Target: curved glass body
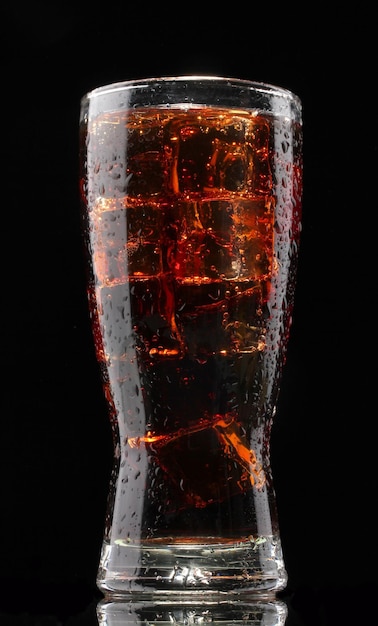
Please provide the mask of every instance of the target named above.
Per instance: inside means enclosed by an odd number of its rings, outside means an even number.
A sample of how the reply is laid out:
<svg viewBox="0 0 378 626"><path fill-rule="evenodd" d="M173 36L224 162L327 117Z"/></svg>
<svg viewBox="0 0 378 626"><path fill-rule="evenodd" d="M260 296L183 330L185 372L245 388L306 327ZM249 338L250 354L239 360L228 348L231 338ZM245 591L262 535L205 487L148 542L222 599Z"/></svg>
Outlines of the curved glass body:
<svg viewBox="0 0 378 626"><path fill-rule="evenodd" d="M98 88L82 98L80 126L81 192L88 266L88 291L95 344L114 434L114 461L98 580L99 587L105 594L163 595L201 593L205 596L250 593L268 594L284 588L287 578L283 559L270 462L269 438L277 401L291 323L301 218L302 162L301 104L294 94L278 87L240 80L215 77L184 76L123 82Z"/></svg>

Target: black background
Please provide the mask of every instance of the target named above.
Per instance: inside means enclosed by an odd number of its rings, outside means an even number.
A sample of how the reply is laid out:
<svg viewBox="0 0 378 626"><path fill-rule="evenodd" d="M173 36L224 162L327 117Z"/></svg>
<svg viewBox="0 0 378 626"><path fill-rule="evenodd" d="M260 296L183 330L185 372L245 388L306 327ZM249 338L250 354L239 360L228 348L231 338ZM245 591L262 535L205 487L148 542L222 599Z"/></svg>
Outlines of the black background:
<svg viewBox="0 0 378 626"><path fill-rule="evenodd" d="M376 282L377 144L375 15L364 4L332 6L236 4L225 5L113 4L56 4L1 5L2 98L1 121L2 301L3 329L2 408L0 427L0 624L96 624L92 608L99 598L95 583L112 452L110 430L89 328L79 215L77 150L80 97L88 90L107 82L161 75L214 74L266 82L289 88L302 98L304 125L304 172L303 224L298 281L289 352L272 440L272 458L289 583L285 596L291 608L290 624L374 623L374 606L378 588L377 561L376 377Z"/></svg>

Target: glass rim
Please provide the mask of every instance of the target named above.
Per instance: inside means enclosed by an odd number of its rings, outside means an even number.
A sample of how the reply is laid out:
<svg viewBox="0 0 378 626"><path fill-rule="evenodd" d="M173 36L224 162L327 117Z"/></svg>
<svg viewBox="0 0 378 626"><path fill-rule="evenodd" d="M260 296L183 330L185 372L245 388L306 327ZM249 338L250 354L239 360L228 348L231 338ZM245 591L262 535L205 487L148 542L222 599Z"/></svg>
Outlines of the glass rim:
<svg viewBox="0 0 378 626"><path fill-rule="evenodd" d="M149 87L187 82L193 84L197 83L202 86L207 83L216 85L219 87L232 87L258 93L262 95L281 98L289 102L301 112L302 106L302 102L300 98L296 93L289 89L272 83L241 78L237 78L210 74L183 74L181 75L173 75L130 79L112 82L98 86L88 91L82 96L81 101L82 106L99 97L135 90L137 91Z"/></svg>
<svg viewBox="0 0 378 626"><path fill-rule="evenodd" d="M94 97L97 95L104 95L105 93L134 88L139 88L156 83L183 82L183 81L198 82L206 81L211 82L228 83L232 86L236 86L249 88L268 93L277 93L277 94L300 100L299 96L290 89L272 83L247 79L216 75L195 74L182 75L178 75L154 77L150 77L111 82L106 84L100 85L86 92L82 97Z"/></svg>

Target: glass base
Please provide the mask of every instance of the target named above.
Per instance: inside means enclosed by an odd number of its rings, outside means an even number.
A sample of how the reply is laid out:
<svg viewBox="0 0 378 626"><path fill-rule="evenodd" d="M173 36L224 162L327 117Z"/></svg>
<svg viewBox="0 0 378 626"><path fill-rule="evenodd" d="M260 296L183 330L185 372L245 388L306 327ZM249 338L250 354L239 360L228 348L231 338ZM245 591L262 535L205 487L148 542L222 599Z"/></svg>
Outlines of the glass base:
<svg viewBox="0 0 378 626"><path fill-rule="evenodd" d="M201 596L213 597L231 593L237 595L248 593L264 594L268 596L284 589L287 582L287 576L282 555L280 540L272 535L240 542L231 541L210 543L209 538L202 540L197 538L196 543L175 541L171 543L146 542L142 545L137 545L120 540L112 544L104 543L98 572L97 585L106 596L122 596L130 594L136 597L156 597L156 593L162 598L179 593L182 598L201 591Z"/></svg>

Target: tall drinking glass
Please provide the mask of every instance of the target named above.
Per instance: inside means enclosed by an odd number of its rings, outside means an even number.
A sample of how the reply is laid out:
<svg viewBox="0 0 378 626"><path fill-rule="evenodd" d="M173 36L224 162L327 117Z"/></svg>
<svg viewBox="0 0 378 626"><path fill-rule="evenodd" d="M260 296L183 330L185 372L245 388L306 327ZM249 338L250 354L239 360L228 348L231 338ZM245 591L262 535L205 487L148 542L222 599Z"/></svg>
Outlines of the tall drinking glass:
<svg viewBox="0 0 378 626"><path fill-rule="evenodd" d="M95 347L102 374L114 439L114 458L97 583L104 594L185 598L201 591L204 598L256 593L268 595L284 588L287 580L280 539L270 460L270 438L291 324L301 218L302 143L301 102L292 92L275 86L238 79L204 76L179 76L121 82L100 87L85 95L81 102L80 133L81 190L86 248L88 255L88 293Z"/></svg>

